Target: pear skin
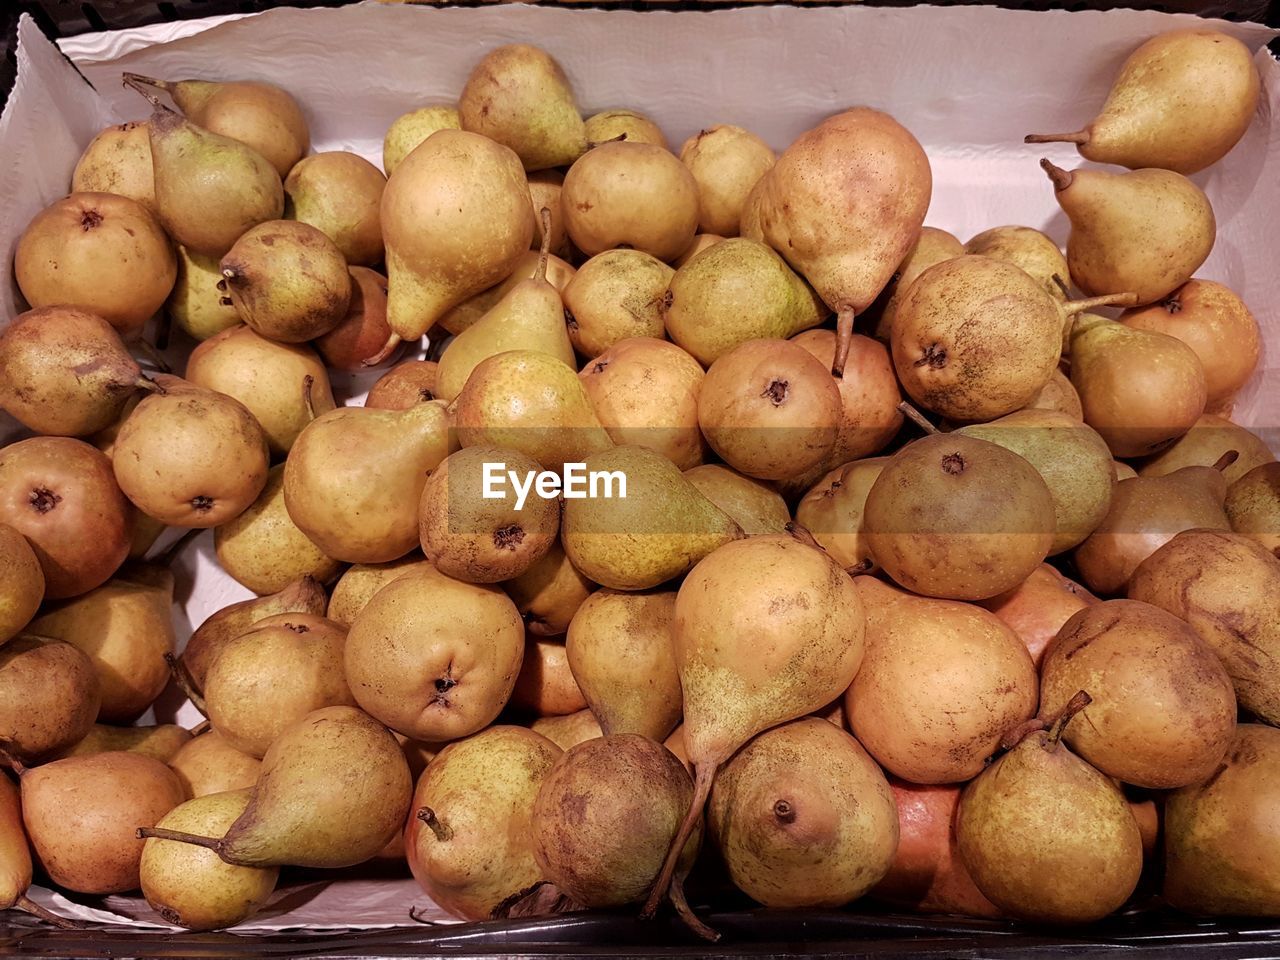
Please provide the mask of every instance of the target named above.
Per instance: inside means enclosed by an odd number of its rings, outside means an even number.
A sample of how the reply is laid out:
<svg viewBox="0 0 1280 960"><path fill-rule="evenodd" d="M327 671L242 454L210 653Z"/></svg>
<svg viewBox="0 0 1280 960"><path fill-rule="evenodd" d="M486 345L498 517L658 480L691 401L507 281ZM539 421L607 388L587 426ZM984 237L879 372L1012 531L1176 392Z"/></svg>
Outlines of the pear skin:
<svg viewBox="0 0 1280 960"><path fill-rule="evenodd" d="M1232 530L1252 538L1280 558L1280 463L1266 463L1253 469L1230 485L1224 505Z"/></svg>
<svg viewBox="0 0 1280 960"><path fill-rule="evenodd" d="M261 760L237 750L215 730L211 729L182 746L168 761L189 795L195 798L207 795L250 788L256 784L261 769Z"/></svg>
<svg viewBox="0 0 1280 960"><path fill-rule="evenodd" d="M1071 281L1068 263L1056 243L1041 231L1025 226L1001 226L984 231L971 238L964 246L964 254L983 256L1012 263L1033 277L1054 298L1065 302Z"/></svg>
<svg viewBox="0 0 1280 960"><path fill-rule="evenodd" d="M1045 650L1067 620L1078 611L1100 601L1085 588L1064 576L1057 569L1046 563L1037 568L1024 582L1006 592L978 603L993 613L1017 633L1031 655L1034 664L1038 670Z"/></svg>
<svg viewBox="0 0 1280 960"><path fill-rule="evenodd" d="M0 645L8 641L34 617L44 597L45 584L39 561L26 538L8 524L0 523Z"/></svg>
<svg viewBox="0 0 1280 960"><path fill-rule="evenodd" d="M599 723L590 709L584 709L575 713L561 716L539 718L531 723L531 728L566 750L579 743L604 736Z"/></svg>
<svg viewBox="0 0 1280 960"><path fill-rule="evenodd" d="M415 552L400 559L376 564L355 564L348 568L332 589L326 614L327 618L348 627L377 592L388 583L404 574L422 567L432 566Z"/></svg>
<svg viewBox="0 0 1280 960"><path fill-rule="evenodd" d="M67 642L20 634L0 648L0 737L7 752L20 761L30 762L46 758L74 745L89 733L99 712L100 682L92 660L77 647Z"/></svg>
<svg viewBox="0 0 1280 960"><path fill-rule="evenodd" d="M104 192L126 197L140 203L154 214L156 209L152 159L147 125L146 121L131 121L107 127L97 134L85 149L72 173L71 192Z"/></svg>
<svg viewBox="0 0 1280 960"><path fill-rule="evenodd" d="M865 537L863 519L867 496L883 468L891 461L889 457L877 457L847 463L831 471L803 496L796 509L796 522L803 526L828 553L851 574L869 573L877 569Z"/></svg>
<svg viewBox="0 0 1280 960"><path fill-rule="evenodd" d="M388 178L410 152L438 130L445 129L460 130L460 119L456 108L445 105L428 105L402 115L392 122L385 135L383 147L383 168Z"/></svg>
<svg viewBox="0 0 1280 960"><path fill-rule="evenodd" d="M596 586L573 566L557 540L548 551L519 576L505 583L504 588L513 601L524 620L528 633L534 636L559 636L565 633L574 615Z"/></svg>
<svg viewBox="0 0 1280 960"><path fill-rule="evenodd" d="M899 303L909 287L922 272L935 264L962 255L966 252L965 247L953 234L935 227L926 226L921 229L919 237L910 248L882 293L884 301L874 332L875 338L888 342L891 338Z"/></svg>
<svg viewBox="0 0 1280 960"><path fill-rule="evenodd" d="M770 170L776 161L776 154L762 139L744 128L728 124L714 124L686 140L680 151L680 159L690 170L698 184L699 198L699 228L702 232L728 237L736 236L739 230L742 210L751 191L762 176Z"/></svg>
<svg viewBox="0 0 1280 960"><path fill-rule="evenodd" d="M702 464L684 472L685 478L707 498L738 524L747 535L784 533L791 517L786 501L769 483L745 476L721 464Z"/></svg>

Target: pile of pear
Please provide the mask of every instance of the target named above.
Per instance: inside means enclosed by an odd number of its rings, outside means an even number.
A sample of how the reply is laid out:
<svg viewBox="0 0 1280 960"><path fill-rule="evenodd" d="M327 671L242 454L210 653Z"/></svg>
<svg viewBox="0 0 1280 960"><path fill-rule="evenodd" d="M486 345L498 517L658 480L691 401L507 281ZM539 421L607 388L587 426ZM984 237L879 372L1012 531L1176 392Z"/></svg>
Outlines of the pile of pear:
<svg viewBox="0 0 1280 960"><path fill-rule="evenodd" d="M805 131L780 154L743 127L710 124L673 152L656 123L631 108L583 116L567 72L546 51L519 43L487 52L453 104L422 104L390 124L380 168L349 151L311 153L307 106L272 84L125 77L151 105L150 117L101 131L76 165L69 195L37 214L17 243L14 271L29 308L0 332L0 407L22 427L0 453L0 757L0 903L66 924L27 895L34 878L76 897L136 892L173 928L226 929L279 906L280 870L410 871L434 905L466 921L603 907L676 912L697 935L718 936L698 915L734 887L768 908L833 908L870 897L902 910L1061 925L1091 923L1154 896L1191 915L1280 916L1280 466L1265 442L1230 417L1260 357L1259 324L1234 290L1198 275L1217 233L1210 199L1186 175L1218 162L1251 124L1259 79L1243 44L1203 28L1158 35L1132 53L1098 119L1065 139L1108 168L1067 169L1046 160L1045 219L1056 202L1071 222L1065 251L1033 226L998 225L966 240L925 223L933 187L928 155L899 118L853 106ZM488 470L555 474L571 463L626 479L626 496L486 493ZM175 616L215 564L244 591L190 631L175 631ZM165 720L187 698L207 720L191 731Z"/></svg>

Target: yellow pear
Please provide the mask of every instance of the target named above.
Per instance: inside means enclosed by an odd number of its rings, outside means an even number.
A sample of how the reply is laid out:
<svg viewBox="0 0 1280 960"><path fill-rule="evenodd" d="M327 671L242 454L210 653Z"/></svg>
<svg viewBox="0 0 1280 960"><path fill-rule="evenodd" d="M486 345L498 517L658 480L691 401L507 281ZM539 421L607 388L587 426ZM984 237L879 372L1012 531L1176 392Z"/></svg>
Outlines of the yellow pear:
<svg viewBox="0 0 1280 960"><path fill-rule="evenodd" d="M764 141L748 130L729 124L716 124L703 130L686 140L680 151L680 159L690 170L698 184L699 200L699 229L703 232L730 238L738 234L742 211L748 196L759 180L776 163L776 155Z"/></svg>
<svg viewBox="0 0 1280 960"><path fill-rule="evenodd" d="M458 112L455 107L444 105L430 105L413 110L400 116L393 122L385 134L383 148L383 168L388 178L408 154L435 132L442 129L461 129Z"/></svg>

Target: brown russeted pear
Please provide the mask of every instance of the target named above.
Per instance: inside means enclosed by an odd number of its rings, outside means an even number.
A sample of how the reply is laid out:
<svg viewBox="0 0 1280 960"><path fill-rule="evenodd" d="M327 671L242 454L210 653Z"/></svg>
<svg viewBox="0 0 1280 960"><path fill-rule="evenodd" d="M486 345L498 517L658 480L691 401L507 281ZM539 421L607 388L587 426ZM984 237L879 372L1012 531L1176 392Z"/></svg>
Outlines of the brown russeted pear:
<svg viewBox="0 0 1280 960"><path fill-rule="evenodd" d="M71 928L79 925L50 912L27 896L33 877L33 865L31 851L23 824L19 789L8 777L0 777L0 910L19 909L58 927Z"/></svg>
<svg viewBox="0 0 1280 960"><path fill-rule="evenodd" d="M72 644L28 634L20 634L0 648L0 740L5 751L17 760L29 762L45 759L73 746L89 733L99 712L100 683L92 662L86 654Z"/></svg>
<svg viewBox="0 0 1280 960"><path fill-rule="evenodd" d="M169 763L192 738L191 732L185 728L174 724L120 727L95 723L85 737L59 754L58 759L114 751L134 752Z"/></svg>
<svg viewBox="0 0 1280 960"><path fill-rule="evenodd" d="M881 294L884 302L877 319L874 334L876 338L888 342L891 338L899 304L903 296L917 277L932 265L965 254L965 247L953 234L935 227L925 226L921 230L918 238L901 261Z"/></svg>
<svg viewBox="0 0 1280 960"><path fill-rule="evenodd" d="M375 409L389 409L402 410L422 402L435 399L434 387L438 365L435 361L419 360L405 360L392 367L371 387L365 399L364 406Z"/></svg>
<svg viewBox="0 0 1280 960"><path fill-rule="evenodd" d="M527 633L532 636L559 636L565 633L575 613L596 586L572 565L557 539L548 551L519 576L502 585L523 617Z"/></svg>
<svg viewBox="0 0 1280 960"><path fill-rule="evenodd" d="M978 603L993 613L1016 632L1027 648L1038 671L1045 650L1068 619L1078 611L1100 601L1087 590L1066 577L1050 564L1041 565L1023 582L1010 590Z"/></svg>
<svg viewBox="0 0 1280 960"><path fill-rule="evenodd" d="M516 711L537 716L565 716L586 708L588 704L570 668L564 638L527 637L520 671L508 705Z"/></svg>
<svg viewBox="0 0 1280 960"><path fill-rule="evenodd" d="M1188 466L1212 466L1228 453L1235 451L1238 456L1221 471L1230 486L1251 470L1262 465L1275 462L1276 457L1263 437L1223 417L1212 414L1203 414L1188 431L1170 445L1141 464L1137 470L1140 476L1164 476Z"/></svg>
<svg viewBox="0 0 1280 960"><path fill-rule="evenodd" d="M1082 157L1099 163L1123 165L1132 169L1156 167L1189 175L1213 164L1233 148L1253 120L1260 93L1260 79L1249 49L1235 37L1212 29L1185 29L1163 32L1142 43L1123 63L1100 113L1084 129L1069 133L1026 136L1027 143L1067 142L1076 144Z"/></svg>
<svg viewBox="0 0 1280 960"><path fill-rule="evenodd" d="M326 614L327 618L348 627L377 592L385 585L403 574L419 568L432 566L415 551L397 560L371 564L353 564L338 580L331 591Z"/></svg>
<svg viewBox="0 0 1280 960"><path fill-rule="evenodd" d="M388 178L409 153L434 133L443 129L460 130L460 119L456 108L446 105L429 105L411 111L400 116L392 123L386 132L383 145L383 168Z"/></svg>
<svg viewBox="0 0 1280 960"><path fill-rule="evenodd" d="M438 324L444 331L456 335L477 321L518 284L527 279L533 278L538 272L541 262L541 250L533 249L525 252L518 257L508 275L500 282L469 297L440 316ZM551 253L547 259L546 278L562 293L576 273L573 265Z"/></svg>
<svg viewBox="0 0 1280 960"><path fill-rule="evenodd" d="M668 149L668 144L660 128L648 117L634 110L624 108L604 110L589 117L584 121L586 134L589 144L599 144L620 138L629 142L648 143Z"/></svg>
<svg viewBox="0 0 1280 960"><path fill-rule="evenodd" d="M228 295L217 285L224 282L219 262L220 255L203 254L179 245L177 249L177 278L165 307L167 315L178 327L196 340L203 341L226 329L240 324L241 320Z"/></svg>
<svg viewBox="0 0 1280 960"><path fill-rule="evenodd" d="M391 332L386 320L387 280L380 272L363 266L351 266L348 270L352 280L351 297L346 314L336 327L314 341L314 346L329 367L354 373L365 369L364 360L384 345ZM398 358L398 351L394 350L383 362L392 362Z"/></svg>
<svg viewBox="0 0 1280 960"><path fill-rule="evenodd" d="M864 514L867 496L880 473L890 461L890 457L877 457L849 462L829 472L803 496L796 508L796 522L809 531L817 542L850 574L870 573L877 568L864 532Z"/></svg>
<svg viewBox="0 0 1280 960"><path fill-rule="evenodd" d="M964 246L964 253L1009 262L1021 268L1040 284L1050 295L1061 301L1068 300L1067 292L1071 283L1071 277L1066 259L1057 244L1041 231L1026 226L1002 226L986 230L971 238Z"/></svg>
<svg viewBox="0 0 1280 960"><path fill-rule="evenodd" d="M1229 486L1224 506L1232 530L1251 538L1280 558L1280 464L1272 462L1257 466Z"/></svg>
<svg viewBox="0 0 1280 960"><path fill-rule="evenodd" d="M31 545L23 535L6 523L0 523L0 645L8 641L30 622L40 608L45 592L45 582L40 563Z"/></svg>
<svg viewBox="0 0 1280 960"><path fill-rule="evenodd" d="M350 266L372 266L383 261L383 249L380 219L381 197L386 185L386 176L372 164L357 154L346 151L327 151L305 157L296 163L285 178L286 218L306 223L320 230L332 240Z"/></svg>
<svg viewBox="0 0 1280 960"><path fill-rule="evenodd" d="M154 214L156 210L153 168L147 121L131 121L106 127L91 140L78 161L72 175L71 192L104 192L126 197L141 204Z"/></svg>
<svg viewBox="0 0 1280 960"><path fill-rule="evenodd" d="M747 477L722 464L703 464L683 472L685 479L740 526L746 535L785 533L791 517L786 501L768 482Z"/></svg>
<svg viewBox="0 0 1280 960"><path fill-rule="evenodd" d="M669 265L642 251L630 249L615 249L602 252L584 262L562 291L568 333L575 349L584 356L594 357L606 351L616 343L629 338L665 338L663 315L664 296L675 272Z"/></svg>
<svg viewBox="0 0 1280 960"><path fill-rule="evenodd" d="M182 746L167 762L178 776L188 794L193 798L254 787L260 774L261 760L236 749L215 730L210 729Z"/></svg>
<svg viewBox="0 0 1280 960"><path fill-rule="evenodd" d="M762 176L770 170L776 161L776 154L761 138L741 127L728 124L714 124L686 140L679 154L681 160L690 170L698 184L699 202L699 230L728 238L738 235L743 208L750 193Z"/></svg>

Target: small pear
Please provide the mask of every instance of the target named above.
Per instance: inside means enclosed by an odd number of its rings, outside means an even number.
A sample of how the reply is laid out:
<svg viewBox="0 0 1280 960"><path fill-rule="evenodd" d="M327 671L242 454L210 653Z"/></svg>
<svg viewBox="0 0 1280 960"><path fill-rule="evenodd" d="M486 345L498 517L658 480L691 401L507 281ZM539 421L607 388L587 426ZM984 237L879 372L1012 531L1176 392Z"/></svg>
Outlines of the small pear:
<svg viewBox="0 0 1280 960"><path fill-rule="evenodd" d="M1267 463L1254 468L1230 485L1224 505L1232 530L1255 540L1280 558L1280 463Z"/></svg>
<svg viewBox="0 0 1280 960"><path fill-rule="evenodd" d="M388 322L394 334L383 349L387 356L400 341L416 341L450 309L508 277L530 245L535 225L526 179L518 157L511 150L483 136L465 131L439 130L404 160L389 179L383 194L381 214L388 280ZM381 353L370 362L383 360Z"/></svg>
<svg viewBox="0 0 1280 960"><path fill-rule="evenodd" d="M708 450L698 424L698 400L704 378L702 367L680 348L664 340L645 337L636 337L618 341L585 365L579 375L597 415L615 443L643 446L663 455L684 471L701 463Z"/></svg>
<svg viewBox="0 0 1280 960"><path fill-rule="evenodd" d="M966 252L964 246L953 234L935 227L926 226L921 229L919 237L903 259L882 293L885 301L876 324L875 338L888 342L891 338L899 304L903 296L917 277L927 269L936 264L962 255Z"/></svg>
<svg viewBox="0 0 1280 960"><path fill-rule="evenodd" d="M964 246L964 253L1008 262L1022 269L1035 280L1052 296L1061 301L1068 300L1067 293L1072 281L1067 261L1057 244L1041 231L1026 226L1002 226L986 230L971 238Z"/></svg>
<svg viewBox="0 0 1280 960"><path fill-rule="evenodd" d="M290 518L328 557L345 562L382 562L399 558L418 545L417 508L426 476L450 453L450 431L443 401L430 401L399 412L346 406L323 414L305 428L293 446L284 471L284 497Z"/></svg>
<svg viewBox="0 0 1280 960"><path fill-rule="evenodd" d="M236 749L215 730L211 729L182 746L167 762L178 776L188 794L193 798L254 787L260 774L261 760Z"/></svg>
<svg viewBox="0 0 1280 960"><path fill-rule="evenodd" d="M92 662L87 655L70 643L30 635L20 634L0 648L0 740L4 740L4 749L16 759L28 762L43 759L61 752L83 739L92 728L99 711L100 683Z"/></svg>
<svg viewBox="0 0 1280 960"><path fill-rule="evenodd" d="M416 880L432 900L461 920L484 920L493 918L499 907L543 879L533 854L532 809L539 787L563 750L541 735L521 727L497 725L448 746L429 763L414 792L406 838L408 862Z"/></svg>
<svg viewBox="0 0 1280 960"><path fill-rule="evenodd" d="M700 253L727 238L713 234L699 233L695 235L692 243L683 253L670 264L674 269L678 270Z"/></svg>
<svg viewBox="0 0 1280 960"><path fill-rule="evenodd" d="M116 751L135 752L168 763L180 752L181 748L192 741L191 731L175 724L169 724L129 727L117 727L95 723L84 738L60 754L56 759Z"/></svg>
<svg viewBox="0 0 1280 960"><path fill-rule="evenodd" d="M1275 462L1275 456L1262 437L1220 416L1205 414L1198 419L1192 427L1172 444L1142 463L1138 471L1141 476L1164 476L1187 466L1212 466L1228 453L1234 451L1237 455L1221 472L1230 485L1258 466Z"/></svg>
<svg viewBox="0 0 1280 960"><path fill-rule="evenodd" d="M1202 190L1183 175L1162 169L1141 169L1122 174L1086 169L1066 171L1043 159L1041 163L1053 183L1056 199L1072 223L1067 245L1067 257L1072 279L1086 295L1095 296L1112 291L1131 291L1137 295L1136 305L1150 304L1167 296L1191 278L1212 251L1216 234L1214 211Z"/></svg>
<svg viewBox="0 0 1280 960"><path fill-rule="evenodd" d="M599 253L582 265L563 291L566 320L570 338L575 348L585 356L597 356L621 340L640 337L664 339L662 308L664 295L675 272L670 266L639 250L618 249Z"/></svg>
<svg viewBox="0 0 1280 960"><path fill-rule="evenodd" d="M152 161L147 121L130 121L125 123L107 127L98 133L84 150L73 172L70 193L97 192L116 194L137 201L155 215L156 207Z"/></svg>
<svg viewBox="0 0 1280 960"><path fill-rule="evenodd" d="M1102 919L1123 905L1135 888L1144 863L1140 830L1119 787L1061 744L1063 728L1089 699L1083 690L1049 730L1030 733L971 782L962 795L957 814L956 831L961 857L981 892L1005 912L1024 919L1057 924L1085 923Z"/></svg>
<svg viewBox="0 0 1280 960"><path fill-rule="evenodd" d="M469 297L462 302L446 311L438 320L438 326L448 333L456 335L475 323L517 285L538 275L542 261L539 236L539 249L529 250L517 258L511 272L499 283ZM572 265L554 254L548 254L545 276L562 294L577 271Z"/></svg>
<svg viewBox="0 0 1280 960"><path fill-rule="evenodd" d="M203 341L241 322L231 299L218 285L225 284L219 262L220 256L200 253L182 246L177 246L177 275L173 289L166 303L166 310L169 317L179 328L196 340Z"/></svg>
<svg viewBox="0 0 1280 960"><path fill-rule="evenodd" d="M608 141L622 139L628 142L653 144L668 150L668 144L660 128L648 117L636 111L628 109L610 109L595 114L585 120L585 134L590 144L601 144Z"/></svg>
<svg viewBox="0 0 1280 960"><path fill-rule="evenodd" d="M261 153L239 141L199 126L161 104L156 98L135 86L154 106L148 127L154 171L157 217L167 233L178 244L203 255L222 257L243 233L257 224L281 217L285 205L281 175Z"/></svg>
<svg viewBox="0 0 1280 960"><path fill-rule="evenodd" d="M247 808L228 828L216 830L210 835L153 827L138 829L138 836L191 843L213 850L228 864L257 867L289 865L330 869L355 865L374 857L406 823L412 789L408 765L398 742L384 727L354 707L336 706L314 711L286 727L264 757L259 778Z"/></svg>
<svg viewBox="0 0 1280 960"><path fill-rule="evenodd" d="M675 591L632 593L603 589L589 596L575 614L564 642L569 665L590 709L599 720L604 736L632 732L660 742L672 732L682 716L682 698L671 636Z"/></svg>
<svg viewBox="0 0 1280 960"><path fill-rule="evenodd" d="M140 867L140 885L147 902L165 921L190 930L202 931L231 927L248 919L264 906L274 891L279 868L234 866L223 862L213 851L160 839L148 839L144 844ZM243 814L252 797L251 790L246 789L204 796L182 803L156 823L159 828L217 835L225 831Z"/></svg>
<svg viewBox="0 0 1280 960"><path fill-rule="evenodd" d="M1093 700L1082 712L1081 722L1069 727L1064 737L1073 750L1104 773L1130 784L1151 789L1168 789L1204 780L1219 767L1235 729L1237 710L1232 681L1214 651L1186 622L1154 605L1131 600L1113 600L1091 605L1071 617L1045 652L1041 670L1041 713L1048 718L1059 714L1083 682L1089 682Z"/></svg>
<svg viewBox="0 0 1280 960"><path fill-rule="evenodd" d="M785 499L767 482L747 477L722 464L703 464L684 471L685 479L740 526L746 535L785 533L791 518Z"/></svg>
<svg viewBox="0 0 1280 960"><path fill-rule="evenodd" d="M839 907L863 895L888 872L899 840L898 815L892 792L880 768L851 735L820 718L804 718L771 729L754 738L725 765L712 791L708 811L709 832L720 851L734 885L763 905L776 908Z"/></svg>
<svg viewBox="0 0 1280 960"><path fill-rule="evenodd" d="M1033 397L1023 409L1030 410L1047 410L1063 413L1081 422L1084 418L1083 405L1079 394L1066 374L1059 368L1054 371L1049 380Z"/></svg>
<svg viewBox="0 0 1280 960"><path fill-rule="evenodd" d="M474 67L459 98L458 111L462 129L486 136L515 151L527 171L571 165L587 148L587 135L570 84L558 62L542 49L526 44L509 44L489 51Z"/></svg>
<svg viewBox="0 0 1280 960"><path fill-rule="evenodd" d="M0 644L7 642L35 616L44 597L45 582L39 561L31 545L22 534L6 523L0 523Z"/></svg>
<svg viewBox="0 0 1280 960"><path fill-rule="evenodd" d="M796 522L809 531L820 546L850 574L869 573L877 569L864 530L864 514L867 497L876 480L891 458L879 457L851 462L832 470L801 499L796 509Z"/></svg>
<svg viewBox="0 0 1280 960"><path fill-rule="evenodd" d="M734 348L750 340L764 338L787 338L822 323L830 313L805 281L773 250L757 240L735 238L717 243L676 270L662 304L663 318L670 338L706 366Z"/></svg>
<svg viewBox="0 0 1280 960"><path fill-rule="evenodd" d="M524 619L527 632L533 636L559 636L564 634L577 610L595 588L594 584L573 566L557 540L546 553L527 568L522 574L502 585Z"/></svg>
<svg viewBox="0 0 1280 960"><path fill-rule="evenodd" d="M593 409L587 393L574 370L555 357L535 351L520 350L502 353L482 361L474 370L452 406L457 436L463 447L483 445L515 450L530 455L546 469L560 471L566 462L582 462L590 455L613 448L613 443Z"/></svg>
<svg viewBox="0 0 1280 960"><path fill-rule="evenodd" d="M286 218L310 224L330 238L349 265L369 267L380 263L383 258L380 212L381 199L387 176L358 154L345 151L327 151L305 157L296 163L285 178Z"/></svg>
<svg viewBox="0 0 1280 960"><path fill-rule="evenodd" d="M531 250L540 250L545 239L549 237L548 244L549 252L559 257L569 257L572 253L572 247L567 234L561 200L564 174L557 170L545 170L529 174L529 193L537 225L531 240ZM548 230L544 232L540 211L545 208L549 211L550 223Z"/></svg>
<svg viewBox="0 0 1280 960"><path fill-rule="evenodd" d="M435 383L438 366L437 362L422 360L405 360L392 367L372 386L366 396L364 406L375 409L404 410L419 403L435 399Z"/></svg>
<svg viewBox="0 0 1280 960"><path fill-rule="evenodd" d="M698 184L699 200L699 230L731 238L738 234L743 207L751 191L762 176L770 170L776 161L776 155L766 142L747 130L730 124L716 124L687 139L680 150L680 159L690 170Z"/></svg>
<svg viewBox="0 0 1280 960"><path fill-rule="evenodd" d="M567 658L566 644L562 638L527 637L521 669L509 702L510 709L537 716L566 716L586 708L588 704L574 677Z"/></svg>
<svg viewBox="0 0 1280 960"><path fill-rule="evenodd" d="M603 487L597 497L567 498L563 509L561 541L571 563L593 581L618 590L644 590L681 575L718 547L743 535L740 527L686 480L675 465L658 454L639 446L620 446L588 457L585 462L586 475L606 476L602 482L614 487L611 497Z"/></svg>
<svg viewBox="0 0 1280 960"><path fill-rule="evenodd" d="M410 152L438 130L446 129L461 130L459 113L454 107L442 105L422 107L401 115L393 122L385 134L383 148L383 168L388 178Z"/></svg>
<svg viewBox="0 0 1280 960"><path fill-rule="evenodd" d="M301 431L315 416L333 410L335 405L328 375L324 364L314 350L304 344L281 343L262 335L246 325L238 325L213 336L196 346L187 361L185 376L190 383L234 398L245 406L262 427L273 455L286 454Z"/></svg>
<svg viewBox="0 0 1280 960"><path fill-rule="evenodd" d="M1085 588L1064 576L1057 569L1046 563L1041 565L1022 583L1006 592L978 603L993 613L1017 633L1030 653L1034 664L1039 669L1045 650L1068 619L1077 612L1100 601Z"/></svg>
<svg viewBox="0 0 1280 960"><path fill-rule="evenodd" d="M531 728L566 750L579 743L604 736L599 723L590 709L584 709L569 715L539 718L532 723Z"/></svg>
<svg viewBox="0 0 1280 960"><path fill-rule="evenodd" d="M1211 29L1186 29L1163 32L1142 43L1124 62L1099 115L1082 130L1071 133L1026 136L1026 143L1075 142L1082 157L1099 163L1123 165L1131 169L1158 167L1188 175L1212 165L1229 152L1252 122L1260 92L1259 74L1248 47L1230 35Z"/></svg>
<svg viewBox="0 0 1280 960"><path fill-rule="evenodd" d="M174 526L209 528L216 526L242 513L257 497L268 479L269 451L265 433L253 414L239 401L224 394L182 382L144 399L121 427L115 442L112 463L117 483L128 498L147 515Z"/></svg>
<svg viewBox="0 0 1280 960"><path fill-rule="evenodd" d="M326 614L327 618L343 625L349 627L374 595L384 586L405 573L424 567L432 567L417 551L397 560L371 564L354 564L340 577L332 589Z"/></svg>
<svg viewBox="0 0 1280 960"><path fill-rule="evenodd" d="M342 564L324 554L296 525L289 516L284 499L284 465L280 464L270 470L267 482L257 500L238 516L216 528L214 536L215 553L221 568L236 581L261 596L275 593L302 577L310 577L323 584L334 580L343 569Z"/></svg>
<svg viewBox="0 0 1280 960"><path fill-rule="evenodd" d="M698 184L688 169L669 151L656 145L621 141L598 145L579 158L566 174L561 196L567 231L575 246L589 257L618 247L631 247L668 262L682 254L691 243L698 226Z"/></svg>
<svg viewBox="0 0 1280 960"><path fill-rule="evenodd" d="M430 742L451 741L474 733L493 722L509 698L519 672L525 646L523 625L513 602L497 587L463 583L426 566L400 576L378 591L352 623L345 648L346 675L354 696L364 709L396 731L414 739Z"/></svg>

